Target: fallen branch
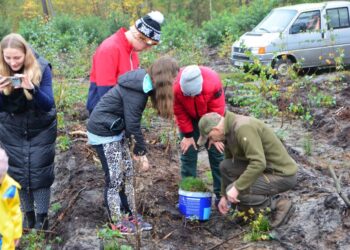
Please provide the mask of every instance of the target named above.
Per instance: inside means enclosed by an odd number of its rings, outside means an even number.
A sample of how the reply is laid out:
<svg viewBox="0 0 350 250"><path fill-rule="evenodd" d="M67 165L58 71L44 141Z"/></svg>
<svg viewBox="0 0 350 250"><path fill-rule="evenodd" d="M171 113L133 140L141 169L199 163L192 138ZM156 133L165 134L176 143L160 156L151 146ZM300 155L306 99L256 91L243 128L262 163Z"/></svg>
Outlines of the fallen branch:
<svg viewBox="0 0 350 250"><path fill-rule="evenodd" d="M73 131L69 132L69 135L73 135L72 136L76 135L80 136L87 137L87 132L86 131L78 130L77 131Z"/></svg>
<svg viewBox="0 0 350 250"><path fill-rule="evenodd" d="M86 138L77 138L73 140L73 142L77 142L81 141L82 142L86 142L89 140Z"/></svg>
<svg viewBox="0 0 350 250"><path fill-rule="evenodd" d="M164 240L171 236L176 230L176 229L172 231L162 238L161 240Z"/></svg>
<svg viewBox="0 0 350 250"><path fill-rule="evenodd" d="M248 243L250 244L246 244L246 245L236 249L237 250L242 250L252 246L254 244L252 243Z"/></svg>
<svg viewBox="0 0 350 250"><path fill-rule="evenodd" d="M71 200L66 208L58 217L58 218L54 224L51 228L52 230L56 228L56 227L59 223L59 222L63 220L63 219L66 214L74 204L76 201L81 192L87 188L85 187L81 189L80 189Z"/></svg>
<svg viewBox="0 0 350 250"><path fill-rule="evenodd" d="M234 235L226 239L220 243L206 250L212 250L217 248L227 242L241 235L246 232L246 230L242 230L241 232Z"/></svg>
<svg viewBox="0 0 350 250"><path fill-rule="evenodd" d="M341 187L340 182L336 175L333 167L331 166L328 167L328 168L331 174L331 175L335 182L335 185L337 192L339 195L344 201L348 208L350 208L350 202L346 194L341 191Z"/></svg>
<svg viewBox="0 0 350 250"><path fill-rule="evenodd" d="M37 229L27 228L23 228L23 232L28 233L32 232L34 230L39 233L52 234L58 235L57 234L57 232L50 230L43 230Z"/></svg>

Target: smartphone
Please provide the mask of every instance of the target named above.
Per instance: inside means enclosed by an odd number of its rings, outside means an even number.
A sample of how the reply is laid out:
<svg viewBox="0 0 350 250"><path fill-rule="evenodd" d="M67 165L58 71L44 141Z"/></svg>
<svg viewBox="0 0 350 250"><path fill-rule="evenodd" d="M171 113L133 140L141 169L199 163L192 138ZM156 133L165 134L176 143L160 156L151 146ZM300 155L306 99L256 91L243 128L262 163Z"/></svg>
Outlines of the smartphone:
<svg viewBox="0 0 350 250"><path fill-rule="evenodd" d="M16 76L11 76L13 77L9 77L12 85L13 87L17 87L21 86L22 79L21 78Z"/></svg>

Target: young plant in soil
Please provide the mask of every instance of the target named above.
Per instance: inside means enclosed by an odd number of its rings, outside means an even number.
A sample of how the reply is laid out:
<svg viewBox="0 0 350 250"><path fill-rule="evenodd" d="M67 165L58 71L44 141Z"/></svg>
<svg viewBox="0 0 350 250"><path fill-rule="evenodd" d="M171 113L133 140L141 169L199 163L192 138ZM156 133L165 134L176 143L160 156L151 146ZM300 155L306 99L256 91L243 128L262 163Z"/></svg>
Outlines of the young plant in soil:
<svg viewBox="0 0 350 250"><path fill-rule="evenodd" d="M201 179L192 177L184 177L180 183L180 189L191 192L209 192L209 189L206 187L205 182L204 183Z"/></svg>
<svg viewBox="0 0 350 250"><path fill-rule="evenodd" d="M119 231L110 229L107 224L105 225L104 225L102 229L99 230L97 234L99 238L103 241L103 249L106 250L132 250L132 247L125 245L120 245L120 242L119 244L118 239L120 239L124 238L122 234Z"/></svg>
<svg viewBox="0 0 350 250"><path fill-rule="evenodd" d="M258 212L257 212L253 210L255 209L251 208L247 211L237 211L233 214L232 218L235 219L233 218L241 217L245 223L249 221L249 228L244 236L244 241L251 241L270 240L271 236L269 232L270 230L270 225L269 220L267 215L271 212L270 208L266 208L265 210L262 209Z"/></svg>

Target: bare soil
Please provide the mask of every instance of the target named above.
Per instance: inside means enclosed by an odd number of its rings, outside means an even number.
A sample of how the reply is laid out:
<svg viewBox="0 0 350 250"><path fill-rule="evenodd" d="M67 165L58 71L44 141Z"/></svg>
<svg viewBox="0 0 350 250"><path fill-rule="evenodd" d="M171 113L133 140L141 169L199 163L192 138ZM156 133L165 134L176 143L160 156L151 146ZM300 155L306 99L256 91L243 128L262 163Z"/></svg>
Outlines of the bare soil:
<svg viewBox="0 0 350 250"><path fill-rule="evenodd" d="M344 194L350 195L350 88L349 73L340 77L341 87L331 90L338 100L335 108L314 110L315 121L313 126L306 128L302 122L293 120L284 123L283 128L287 133L283 141L290 153L299 165L298 184L294 189L286 193L293 201L296 209L291 218L286 224L273 231L276 240L253 242L244 242L243 237L249 226L240 226L231 222L228 218L219 214L213 206L210 220L205 222L196 222L186 221L177 210L179 174L179 153L174 135L170 144L162 142L161 131L171 131L171 123L155 118L144 133L149 143L149 157L151 168L148 172L138 173L136 178L138 209L154 227L152 232L142 232L141 249L287 249L350 249L350 224L349 209L336 192L334 181L329 174L328 166L334 166L337 176L342 176L340 183ZM50 214L50 229L64 241L58 245L56 249L103 249L103 243L97 236L97 230L107 223L107 215L103 203L104 174L92 148L86 144L86 138L79 133L71 135L73 143L67 152L57 152L56 163L56 179L53 189L52 203L61 203L61 209ZM69 131L84 131L87 115L83 104L76 104L77 114L70 119L78 122L70 126ZM207 178L206 173L209 169L206 153L202 150L197 173L203 178ZM303 148L307 134L311 136L312 150L311 155L306 155ZM314 80L321 85L340 73L333 73L319 76ZM281 124L280 118L272 118L265 121L277 130ZM136 237L129 236L119 242L136 247ZM245 111L236 107L227 107L239 113L245 113Z"/></svg>

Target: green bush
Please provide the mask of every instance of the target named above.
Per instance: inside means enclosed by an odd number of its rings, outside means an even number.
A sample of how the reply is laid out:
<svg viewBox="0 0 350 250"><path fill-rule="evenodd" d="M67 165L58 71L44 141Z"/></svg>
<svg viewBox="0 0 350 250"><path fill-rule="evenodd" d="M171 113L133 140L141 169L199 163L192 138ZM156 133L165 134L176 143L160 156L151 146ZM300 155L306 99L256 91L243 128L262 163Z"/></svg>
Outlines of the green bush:
<svg viewBox="0 0 350 250"><path fill-rule="evenodd" d="M204 54L205 42L195 31L193 25L177 15L171 15L166 17L165 23L162 27L162 32L161 43L150 50L140 53L140 57L142 62L142 67L147 67L155 60L160 56L166 54L172 56L178 60L180 66L183 66L193 64L205 64L207 61Z"/></svg>
<svg viewBox="0 0 350 250"><path fill-rule="evenodd" d="M99 44L107 37L114 32L110 32L108 25L109 20L104 20L99 17L95 16L87 16L89 17L84 17L79 20L79 21L82 31L87 39L87 43L90 44L95 43Z"/></svg>
<svg viewBox="0 0 350 250"><path fill-rule="evenodd" d="M275 0L256 0L250 4L241 8L237 13L225 12L218 13L214 13L212 20L207 21L203 23L201 30L201 35L205 40L208 45L212 47L220 44L225 40L227 35L231 35L237 38L245 32L249 31L261 21L266 15L270 10L278 5L279 1Z"/></svg>
<svg viewBox="0 0 350 250"><path fill-rule="evenodd" d="M188 22L185 21L187 20L182 19L175 15L170 15L172 16L167 17L166 21L163 26L162 29L162 40L161 47L165 50L169 50L173 49L180 48L185 44L192 43L193 41L193 37L195 36L193 33L193 26Z"/></svg>
<svg viewBox="0 0 350 250"><path fill-rule="evenodd" d="M240 35L245 32L252 30L274 7L277 7L280 2L281 1L273 0L257 0L253 2L249 6L242 8L235 16L235 22L237 30L240 34Z"/></svg>
<svg viewBox="0 0 350 250"><path fill-rule="evenodd" d="M40 18L32 19L32 20L20 23L19 31L38 53L47 59L52 64L55 75L61 76L63 75L69 78L85 77L88 73L90 69L91 56L96 46L94 42L89 45L89 38L87 33L83 31L82 26L78 20L65 16L59 16L49 21L45 21ZM72 21L71 28L66 26Z"/></svg>
<svg viewBox="0 0 350 250"><path fill-rule="evenodd" d="M7 19L3 18L5 17L0 16L0 24L1 22L0 29L0 39L1 41L3 37L10 33L11 33L12 28L11 27L11 22Z"/></svg>
<svg viewBox="0 0 350 250"><path fill-rule="evenodd" d="M64 15L60 15L56 16L51 20L54 30L58 32L61 35L67 34L71 35L75 35L76 31L78 28L78 24L77 19L73 18L72 16Z"/></svg>
<svg viewBox="0 0 350 250"><path fill-rule="evenodd" d="M207 192L209 191L205 184L201 179L192 177L186 177L185 179L184 177L180 183L180 189L185 190L183 191L198 192Z"/></svg>
<svg viewBox="0 0 350 250"><path fill-rule="evenodd" d="M209 21L204 22L200 31L201 35L204 39L206 41L207 45L213 47L218 45L223 41L226 31L231 31L229 32L236 30L235 18L233 13L224 12L222 13L214 13L213 15L213 19Z"/></svg>
<svg viewBox="0 0 350 250"><path fill-rule="evenodd" d="M131 24L131 19L130 15L124 13L114 12L113 12L108 19L106 24L110 35L114 33L122 27L125 27L127 30Z"/></svg>

